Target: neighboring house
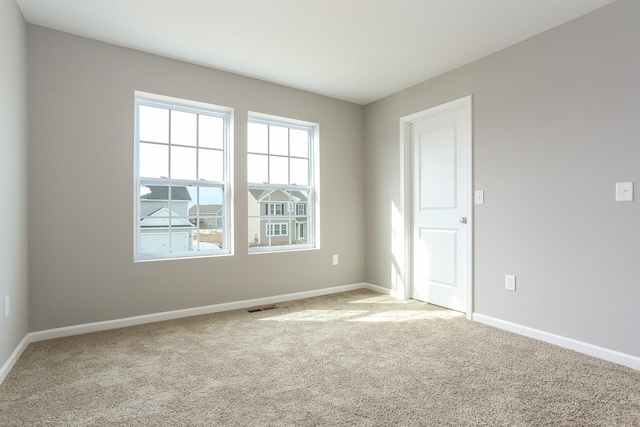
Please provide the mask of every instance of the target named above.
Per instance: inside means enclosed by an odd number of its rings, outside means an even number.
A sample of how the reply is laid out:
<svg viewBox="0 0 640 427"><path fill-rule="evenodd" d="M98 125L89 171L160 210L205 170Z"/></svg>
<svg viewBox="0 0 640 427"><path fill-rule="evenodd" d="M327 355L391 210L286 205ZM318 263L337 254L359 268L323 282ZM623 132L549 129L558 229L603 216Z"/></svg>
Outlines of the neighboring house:
<svg viewBox="0 0 640 427"><path fill-rule="evenodd" d="M295 244L303 244L308 242L308 195L301 191L289 191L282 189L274 190L250 189L248 193L249 229L249 246L273 246Z"/></svg>
<svg viewBox="0 0 640 427"><path fill-rule="evenodd" d="M169 207L169 194L167 186L144 186L147 193L140 196L140 225L141 229L140 242L140 253L160 253L190 251L193 247L193 232L195 228L188 218L189 204L192 199L185 187L172 187L171 202L171 211ZM169 224L171 220L171 232L169 232Z"/></svg>
<svg viewBox="0 0 640 427"><path fill-rule="evenodd" d="M199 216L199 229L221 229L223 224L222 205L216 204L211 204L207 205L194 205L189 208L190 223L197 226L195 217Z"/></svg>

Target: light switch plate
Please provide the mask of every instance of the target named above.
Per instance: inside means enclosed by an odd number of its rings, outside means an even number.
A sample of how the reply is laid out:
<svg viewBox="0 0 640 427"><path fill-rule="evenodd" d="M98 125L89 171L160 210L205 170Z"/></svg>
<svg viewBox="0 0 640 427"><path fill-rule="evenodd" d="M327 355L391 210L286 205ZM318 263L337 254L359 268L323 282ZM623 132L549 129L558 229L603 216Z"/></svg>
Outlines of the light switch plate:
<svg viewBox="0 0 640 427"><path fill-rule="evenodd" d="M516 277L513 275L505 275L505 289L508 290L515 291L516 289Z"/></svg>
<svg viewBox="0 0 640 427"><path fill-rule="evenodd" d="M633 201L633 182L621 182L616 184L616 201Z"/></svg>
<svg viewBox="0 0 640 427"><path fill-rule="evenodd" d="M477 204L484 204L484 191L482 190L476 190L474 193L474 203Z"/></svg>

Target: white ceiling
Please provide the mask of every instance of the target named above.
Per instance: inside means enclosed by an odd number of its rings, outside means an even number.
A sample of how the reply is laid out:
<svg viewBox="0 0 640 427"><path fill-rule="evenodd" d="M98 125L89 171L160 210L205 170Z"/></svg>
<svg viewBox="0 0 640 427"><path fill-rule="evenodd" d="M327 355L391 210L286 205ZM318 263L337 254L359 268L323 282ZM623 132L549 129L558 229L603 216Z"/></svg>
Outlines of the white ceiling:
<svg viewBox="0 0 640 427"><path fill-rule="evenodd" d="M614 1L612 0L138 0L16 0L27 22L97 40L257 78L361 104L366 104L456 68L540 33Z"/></svg>

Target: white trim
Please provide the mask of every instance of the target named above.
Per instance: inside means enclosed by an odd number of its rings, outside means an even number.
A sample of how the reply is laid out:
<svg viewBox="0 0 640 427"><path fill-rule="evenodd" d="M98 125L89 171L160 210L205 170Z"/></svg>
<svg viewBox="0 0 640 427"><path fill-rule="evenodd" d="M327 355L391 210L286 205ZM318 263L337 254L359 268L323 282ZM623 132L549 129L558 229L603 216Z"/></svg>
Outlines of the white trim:
<svg viewBox="0 0 640 427"><path fill-rule="evenodd" d="M635 356L602 347L543 331L480 314L475 312L472 319L477 322L528 337L569 349L588 355L611 362L623 365L640 371L640 357Z"/></svg>
<svg viewBox="0 0 640 427"><path fill-rule="evenodd" d="M392 295L392 290L390 289L364 282L363 284L362 282L362 288L367 289L381 294L394 296L396 295Z"/></svg>
<svg viewBox="0 0 640 427"><path fill-rule="evenodd" d="M133 249L134 262L141 262L193 258L214 257L234 254L234 234L227 231L233 230L233 153L234 143L233 139L234 109L229 107L138 91L134 91L134 205L134 245ZM140 176L140 106L160 108L170 111L180 111L223 119L223 148L200 147L199 140L195 148L197 152L201 150L219 151L223 153L223 166L224 172L222 181L207 181L196 179L153 178ZM155 253L141 253L140 185L154 185L146 183L155 183L159 186L181 186L218 187L222 190L223 198L222 202L223 220L222 248L207 250L190 250L183 252ZM168 166L170 172L171 168L171 155L169 151ZM172 201L168 200L168 210L171 211ZM170 137L167 144L160 144L171 148ZM173 234L169 231L169 242ZM173 229L170 224L169 230Z"/></svg>
<svg viewBox="0 0 640 427"><path fill-rule="evenodd" d="M214 313L271 304L338 293L360 289L367 289L384 294L389 294L389 289L363 282L349 285L338 286L310 291L286 294L270 297L199 307L150 314L106 321L95 322L28 333L23 339L6 362L0 369L0 386L8 375L24 351L30 343L59 338L127 327L206 314Z"/></svg>
<svg viewBox="0 0 640 427"><path fill-rule="evenodd" d="M248 183L249 188L262 186L266 187L287 188L283 192L288 195L287 190L293 190L297 188L303 188L309 191L307 202L309 206L307 215L308 219L307 236L308 245L271 246L249 247L248 254L269 252L296 251L307 246L312 249L320 249L320 184L319 124L302 120L249 111L247 118L247 125L252 123L270 126L276 126L307 131L309 136L308 168L308 185L302 185L291 183L286 185L271 183ZM247 154L273 155L269 153L254 153L247 150ZM302 157L293 156L289 155L281 156L289 159ZM288 236L294 236L293 232L289 231ZM291 181L290 175L287 181ZM289 211L290 217L293 212ZM267 207L270 217L271 213ZM261 202L262 198L256 201Z"/></svg>
<svg viewBox="0 0 640 427"><path fill-rule="evenodd" d="M368 289L381 294L395 296L393 290L369 283L364 282L354 284L263 298L187 309L164 312L107 321L97 322L28 333L22 340L0 370L0 386L6 378L30 343L53 339L138 325L199 315L277 303L361 289ZM473 320L488 325L564 347L608 361L621 364L640 371L640 357L634 356L534 329L497 319L473 312Z"/></svg>
<svg viewBox="0 0 640 427"><path fill-rule="evenodd" d="M403 299L410 299L412 280L411 276L412 268L412 242L413 224L411 211L412 203L412 173L411 161L412 156L410 128L412 124L418 121L457 110L464 109L468 114L467 118L468 122L467 132L468 144L468 184L469 194L467 202L468 220L468 243L467 247L468 255L467 269L468 273L467 294L467 305L466 316L471 321L473 317L473 221L473 130L472 95L461 98L409 115L400 118L400 165L401 169L400 180L401 191L400 192L402 215L404 219L404 266L403 287L399 286L395 293L397 297Z"/></svg>
<svg viewBox="0 0 640 427"><path fill-rule="evenodd" d="M30 336L32 334L27 334L21 341L16 348L9 358L5 363L0 369L0 385L2 384L19 359L20 357L31 341Z"/></svg>
<svg viewBox="0 0 640 427"><path fill-rule="evenodd" d="M30 342L34 342L82 334L102 331L156 322L227 311L283 302L343 292L365 288L374 290L373 285L359 284L345 285L322 289L248 300L170 311L150 314L106 321L96 322L46 330L30 333L31 338Z"/></svg>

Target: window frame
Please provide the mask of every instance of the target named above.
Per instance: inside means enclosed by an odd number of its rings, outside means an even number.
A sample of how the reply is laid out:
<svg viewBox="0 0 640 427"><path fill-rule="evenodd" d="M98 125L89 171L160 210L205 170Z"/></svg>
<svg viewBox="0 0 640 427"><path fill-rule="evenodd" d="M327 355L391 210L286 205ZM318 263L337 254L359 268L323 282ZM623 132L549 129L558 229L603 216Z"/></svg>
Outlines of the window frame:
<svg viewBox="0 0 640 427"><path fill-rule="evenodd" d="M291 241L297 239L296 233L292 231L297 229L298 210L293 199L287 201L273 200L268 200L266 204L283 204L282 214L277 216L277 222L287 221L287 233L291 244L283 244L251 246L251 241L248 248L250 254L311 250L320 249L320 217L319 140L319 124L305 121L253 112L248 112L247 129L251 123L308 131L308 185L273 183L258 183L249 181L249 173L247 173L247 191L260 190L273 192L280 190L300 191L309 195L303 204L307 205L304 216L307 220L306 225L306 243L295 243ZM258 215L248 215L248 221L257 220L259 224L263 221L270 225L274 220L273 215L265 215L259 208ZM267 156L287 157L289 159L300 159L298 156L274 154L267 152ZM247 163L251 154L266 154L262 153L249 151L249 131L247 137ZM265 237L284 237L282 236L268 236L265 230ZM271 214L272 210L268 209L267 213ZM260 238L256 243L262 243Z"/></svg>
<svg viewBox="0 0 640 427"><path fill-rule="evenodd" d="M233 255L233 194L232 190L233 174L233 110L232 108L149 93L135 91L134 96L134 234L134 262ZM140 177L140 105L207 116L223 118L223 140L221 149L202 147L198 143L193 148L197 150L216 151L222 151L223 171L221 181L203 180L196 175L195 179L181 179L149 177ZM141 186L157 186L195 188L198 198L202 188L217 188L222 190L222 208L221 216L215 215L216 224L221 218L222 242L220 249L176 251L177 252L142 253L141 236ZM187 211L186 218L190 221L195 220L195 243L200 244L201 221L213 217L200 214L199 201L195 201L197 207L195 216ZM172 145L170 136L167 145L170 160L172 146L181 147L180 143ZM174 232L170 220L167 233L170 243ZM167 206L171 210L172 199L168 194ZM196 161L196 170L200 167ZM167 190L169 195L174 190ZM170 212L169 219L174 216ZM197 151L197 157L202 153Z"/></svg>

